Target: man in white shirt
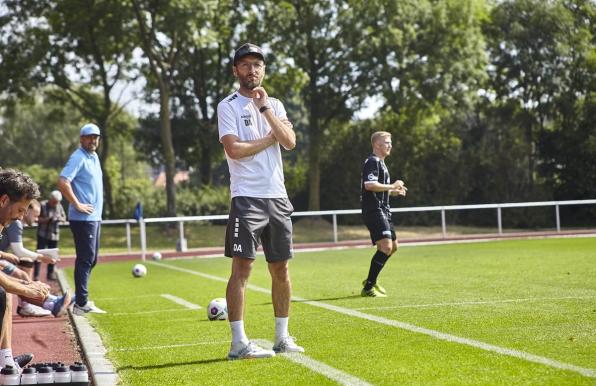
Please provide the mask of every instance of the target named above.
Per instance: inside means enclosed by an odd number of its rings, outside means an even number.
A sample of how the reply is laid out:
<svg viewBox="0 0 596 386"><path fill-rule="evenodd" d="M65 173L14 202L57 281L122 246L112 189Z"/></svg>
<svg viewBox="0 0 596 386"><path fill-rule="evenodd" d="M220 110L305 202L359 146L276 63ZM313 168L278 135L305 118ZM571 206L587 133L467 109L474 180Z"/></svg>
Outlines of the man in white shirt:
<svg viewBox="0 0 596 386"><path fill-rule="evenodd" d="M218 104L218 118L219 138L224 147L230 173L232 201L226 234L225 255L232 258L232 268L226 294L232 341L228 359L266 358L282 352L300 352L304 351L288 333L288 323L291 292L291 283L287 263L292 257L292 225L290 217L293 210L285 189L280 145L289 151L296 146L296 136L282 103L278 100L270 97L261 85L265 72L265 57L263 51L256 45L248 43L236 50L233 61L233 72L241 87ZM256 256L256 249L262 243L272 281L272 299L275 317L275 342L272 350L263 349L247 338L243 324L246 285Z"/></svg>

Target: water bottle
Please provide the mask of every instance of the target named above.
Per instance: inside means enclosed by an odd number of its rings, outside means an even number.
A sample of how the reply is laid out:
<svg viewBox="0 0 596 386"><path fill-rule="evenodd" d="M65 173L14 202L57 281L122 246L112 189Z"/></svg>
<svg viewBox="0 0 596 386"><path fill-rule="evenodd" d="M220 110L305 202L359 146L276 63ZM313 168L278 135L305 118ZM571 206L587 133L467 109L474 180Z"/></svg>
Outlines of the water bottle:
<svg viewBox="0 0 596 386"><path fill-rule="evenodd" d="M74 364L70 366L71 374L71 379L72 383L79 382L84 382L84 383L88 382L88 374L87 369L85 365L79 362L75 362Z"/></svg>
<svg viewBox="0 0 596 386"><path fill-rule="evenodd" d="M21 376L21 385L33 385L38 383L37 378L37 371L35 367L29 367L24 369L23 370Z"/></svg>
<svg viewBox="0 0 596 386"><path fill-rule="evenodd" d="M54 368L54 382L57 383L70 383L71 381L71 376L70 369L63 364L60 364Z"/></svg>
<svg viewBox="0 0 596 386"><path fill-rule="evenodd" d="M14 367L13 367L9 365L6 366L0 370L0 384L3 385L19 385L20 381L20 376L18 370Z"/></svg>
<svg viewBox="0 0 596 386"><path fill-rule="evenodd" d="M54 376L52 368L48 366L38 367L38 374L37 376L38 384L53 384L54 380Z"/></svg>

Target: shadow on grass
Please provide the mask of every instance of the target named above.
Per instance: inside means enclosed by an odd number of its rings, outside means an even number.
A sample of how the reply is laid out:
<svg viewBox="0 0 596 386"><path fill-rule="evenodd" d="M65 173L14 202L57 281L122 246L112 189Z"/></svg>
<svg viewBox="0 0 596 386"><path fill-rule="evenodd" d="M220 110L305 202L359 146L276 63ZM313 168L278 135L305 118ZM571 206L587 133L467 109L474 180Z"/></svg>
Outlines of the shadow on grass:
<svg viewBox="0 0 596 386"><path fill-rule="evenodd" d="M361 295L355 295L356 294L353 295L338 297L321 298L305 299L298 300L292 299L291 302L294 303L300 303L314 301L328 301L341 300L352 299L361 298ZM272 305L272 302L267 302L265 303L261 303L257 305Z"/></svg>
<svg viewBox="0 0 596 386"><path fill-rule="evenodd" d="M221 362L228 362L227 358L224 357L222 358L209 359L197 361L182 362L174 363L175 362L169 363L157 364L153 365L139 366L130 365L117 368L117 371L128 370L148 370L155 369L172 368L180 366L196 365L216 363Z"/></svg>

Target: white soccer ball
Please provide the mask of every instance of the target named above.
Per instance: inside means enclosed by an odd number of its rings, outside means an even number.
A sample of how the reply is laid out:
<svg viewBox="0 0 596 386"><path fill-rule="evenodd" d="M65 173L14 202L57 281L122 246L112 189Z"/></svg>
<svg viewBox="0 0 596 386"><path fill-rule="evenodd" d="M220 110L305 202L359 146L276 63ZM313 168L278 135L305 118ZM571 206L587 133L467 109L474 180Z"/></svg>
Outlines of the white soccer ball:
<svg viewBox="0 0 596 386"><path fill-rule="evenodd" d="M142 264L137 264L133 266L132 272L133 276L138 278L143 277L147 274L147 268Z"/></svg>
<svg viewBox="0 0 596 386"><path fill-rule="evenodd" d="M226 299L222 298L217 298L212 300L209 304L207 308L207 313L208 319L213 321L216 320L226 320L228 316L227 304Z"/></svg>
<svg viewBox="0 0 596 386"><path fill-rule="evenodd" d="M160 252L155 252L152 254L152 258L154 261L158 261L162 259L162 256Z"/></svg>

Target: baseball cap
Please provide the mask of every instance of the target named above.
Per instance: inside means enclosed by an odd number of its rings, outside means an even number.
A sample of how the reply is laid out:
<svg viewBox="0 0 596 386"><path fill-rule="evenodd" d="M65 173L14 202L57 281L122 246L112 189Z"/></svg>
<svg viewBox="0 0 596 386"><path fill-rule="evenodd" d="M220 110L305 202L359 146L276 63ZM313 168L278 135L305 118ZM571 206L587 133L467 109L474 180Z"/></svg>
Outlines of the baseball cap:
<svg viewBox="0 0 596 386"><path fill-rule="evenodd" d="M101 136L100 135L100 129L95 124L89 123L81 127L80 132L80 136L93 135Z"/></svg>
<svg viewBox="0 0 596 386"><path fill-rule="evenodd" d="M250 55L255 55L260 57L265 62L265 56L261 48L251 43L246 43L238 48L235 52L233 62L234 66L238 60L245 56Z"/></svg>

